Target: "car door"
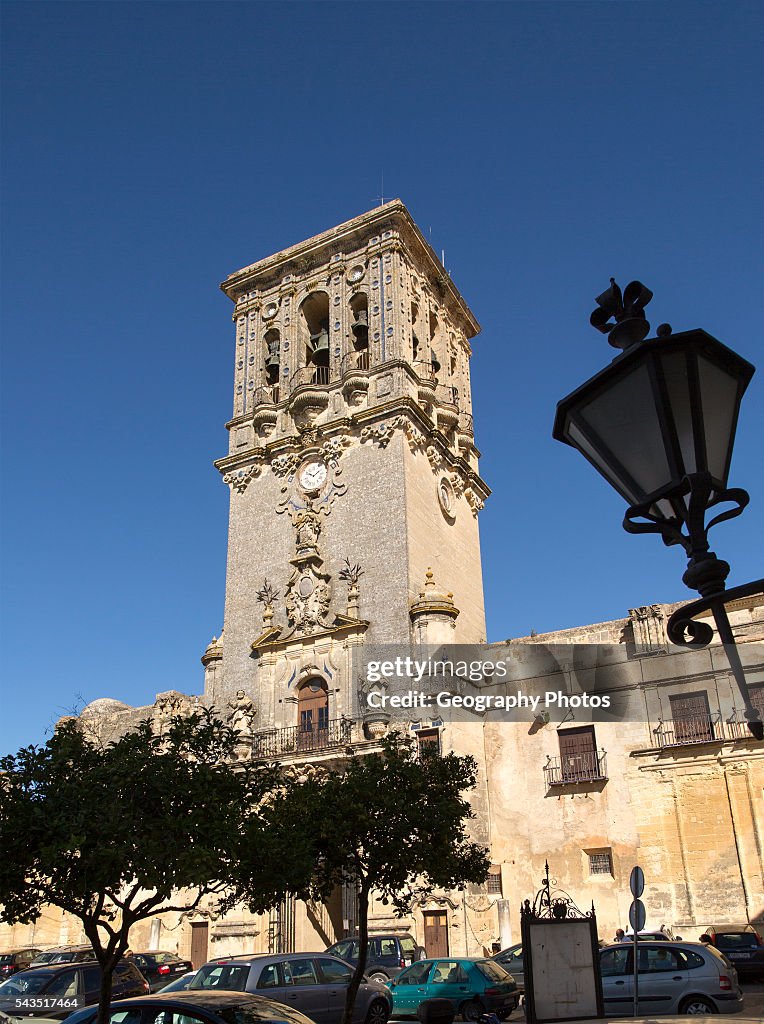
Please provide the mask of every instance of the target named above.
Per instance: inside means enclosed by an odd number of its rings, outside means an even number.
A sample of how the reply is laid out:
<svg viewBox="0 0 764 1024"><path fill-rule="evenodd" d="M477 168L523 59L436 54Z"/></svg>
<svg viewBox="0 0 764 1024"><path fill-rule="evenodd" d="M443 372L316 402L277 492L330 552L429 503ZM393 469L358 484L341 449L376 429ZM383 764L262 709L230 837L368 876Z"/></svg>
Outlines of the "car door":
<svg viewBox="0 0 764 1024"><path fill-rule="evenodd" d="M600 969L605 1013L613 1015L631 1015L633 1008L633 982L631 972L631 947L626 944L605 949L600 953Z"/></svg>
<svg viewBox="0 0 764 1024"><path fill-rule="evenodd" d="M391 986L393 997L393 1017L399 1014L406 1015L415 1015L418 1004L427 997L427 983L434 961L419 961L400 973Z"/></svg>
<svg viewBox="0 0 764 1024"><path fill-rule="evenodd" d="M470 980L464 968L457 960L437 960L431 975L427 992L427 998L442 998L449 999L457 1010L462 1003L470 1001L473 997L470 992Z"/></svg>
<svg viewBox="0 0 764 1024"><path fill-rule="evenodd" d="M638 1013L647 1015L670 1014L676 1013L679 1002L687 987L688 979L688 972L678 952L663 943L645 944L639 943L638 954Z"/></svg>
<svg viewBox="0 0 764 1024"><path fill-rule="evenodd" d="M328 1016L328 988L321 979L313 958L304 956L295 956L281 962L280 966L283 974L284 992L283 1002L293 1006L317 1024L327 1024Z"/></svg>
<svg viewBox="0 0 764 1024"><path fill-rule="evenodd" d="M327 1017L329 1024L340 1024L344 1012L347 990L352 977L352 969L334 958L326 956L316 958L322 982L326 986L327 1008ZM359 1009L364 1009L358 1005L362 1002L362 990L359 991L354 1010L354 1017L358 1016Z"/></svg>

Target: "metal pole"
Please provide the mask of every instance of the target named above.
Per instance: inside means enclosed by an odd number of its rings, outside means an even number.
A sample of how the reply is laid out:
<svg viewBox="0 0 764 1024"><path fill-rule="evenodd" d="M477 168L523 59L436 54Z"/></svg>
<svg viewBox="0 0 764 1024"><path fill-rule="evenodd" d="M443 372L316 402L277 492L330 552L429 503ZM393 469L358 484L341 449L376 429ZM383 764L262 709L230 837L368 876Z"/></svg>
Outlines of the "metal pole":
<svg viewBox="0 0 764 1024"><path fill-rule="evenodd" d="M745 718L750 722L758 721L759 717L757 710L752 705L742 664L736 642L723 598L712 603L712 610L714 619L720 639L725 648L728 659L743 702Z"/></svg>
<svg viewBox="0 0 764 1024"><path fill-rule="evenodd" d="M638 932L635 927L633 934L633 1017L638 1017L638 939Z"/></svg>

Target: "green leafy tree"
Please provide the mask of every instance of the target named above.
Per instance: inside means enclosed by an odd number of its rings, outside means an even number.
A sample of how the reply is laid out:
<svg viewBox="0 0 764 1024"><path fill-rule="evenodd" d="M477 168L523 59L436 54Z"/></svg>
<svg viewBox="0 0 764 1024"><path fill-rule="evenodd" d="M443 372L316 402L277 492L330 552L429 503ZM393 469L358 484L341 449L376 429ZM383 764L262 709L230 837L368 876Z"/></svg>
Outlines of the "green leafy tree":
<svg viewBox="0 0 764 1024"><path fill-rule="evenodd" d="M465 794L476 785L476 766L473 758L451 754L443 756L426 748L416 758L408 742L395 733L382 740L382 752L350 758L341 772L284 787L264 810L263 816L250 822L240 861L239 890L253 910L262 911L290 892L303 899L327 900L335 887L347 882L358 891L359 960L348 989L343 1024L350 1024L358 988L364 974L368 948L368 911L372 891L394 907L400 917L407 913L415 900L428 896L435 889L455 890L486 880L489 864L486 850L469 839L467 825L473 814Z"/></svg>
<svg viewBox="0 0 764 1024"><path fill-rule="evenodd" d="M205 899L213 904L230 894L236 853L247 818L254 817L274 778L271 769L234 764L236 734L206 710L172 720L166 733L158 737L147 721L104 746L71 721L61 725L45 746L30 746L0 760L0 884L3 918L9 922L33 922L51 903L79 919L102 970L98 1024L107 1022L113 971L128 947L129 932L135 923L170 910L190 911Z"/></svg>

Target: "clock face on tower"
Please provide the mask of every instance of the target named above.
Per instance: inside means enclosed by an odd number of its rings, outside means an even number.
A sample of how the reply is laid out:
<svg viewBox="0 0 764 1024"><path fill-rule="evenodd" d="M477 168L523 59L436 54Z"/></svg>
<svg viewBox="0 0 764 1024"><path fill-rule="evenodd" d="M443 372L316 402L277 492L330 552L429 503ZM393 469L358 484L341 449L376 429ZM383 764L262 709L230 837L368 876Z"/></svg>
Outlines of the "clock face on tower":
<svg viewBox="0 0 764 1024"><path fill-rule="evenodd" d="M323 485L327 477L327 472L326 465L320 461L315 460L305 463L299 472L298 478L301 487L307 492L314 492L319 490Z"/></svg>

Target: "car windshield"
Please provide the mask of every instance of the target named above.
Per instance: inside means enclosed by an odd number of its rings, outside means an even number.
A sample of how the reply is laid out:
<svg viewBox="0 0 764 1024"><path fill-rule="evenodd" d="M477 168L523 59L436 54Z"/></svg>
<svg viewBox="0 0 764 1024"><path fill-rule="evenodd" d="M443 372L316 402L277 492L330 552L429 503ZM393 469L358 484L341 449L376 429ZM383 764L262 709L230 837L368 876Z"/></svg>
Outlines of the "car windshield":
<svg viewBox="0 0 764 1024"><path fill-rule="evenodd" d="M13 959L13 954L0 954L0 963L10 963Z"/></svg>
<svg viewBox="0 0 764 1024"><path fill-rule="evenodd" d="M50 974L37 973L32 971L24 971L0 984L0 997L38 993L44 990L50 979Z"/></svg>
<svg viewBox="0 0 764 1024"><path fill-rule="evenodd" d="M189 985L189 990L216 988L235 991L245 991L251 965L230 963L216 964L207 964L199 969Z"/></svg>
<svg viewBox="0 0 764 1024"><path fill-rule="evenodd" d="M476 963L477 968L489 981L504 982L508 980L509 972L499 964L491 960L484 960Z"/></svg>
<svg viewBox="0 0 764 1024"><path fill-rule="evenodd" d="M751 932L742 932L737 932L721 933L716 936L716 941L719 946L724 949L748 948L758 946L755 934Z"/></svg>

